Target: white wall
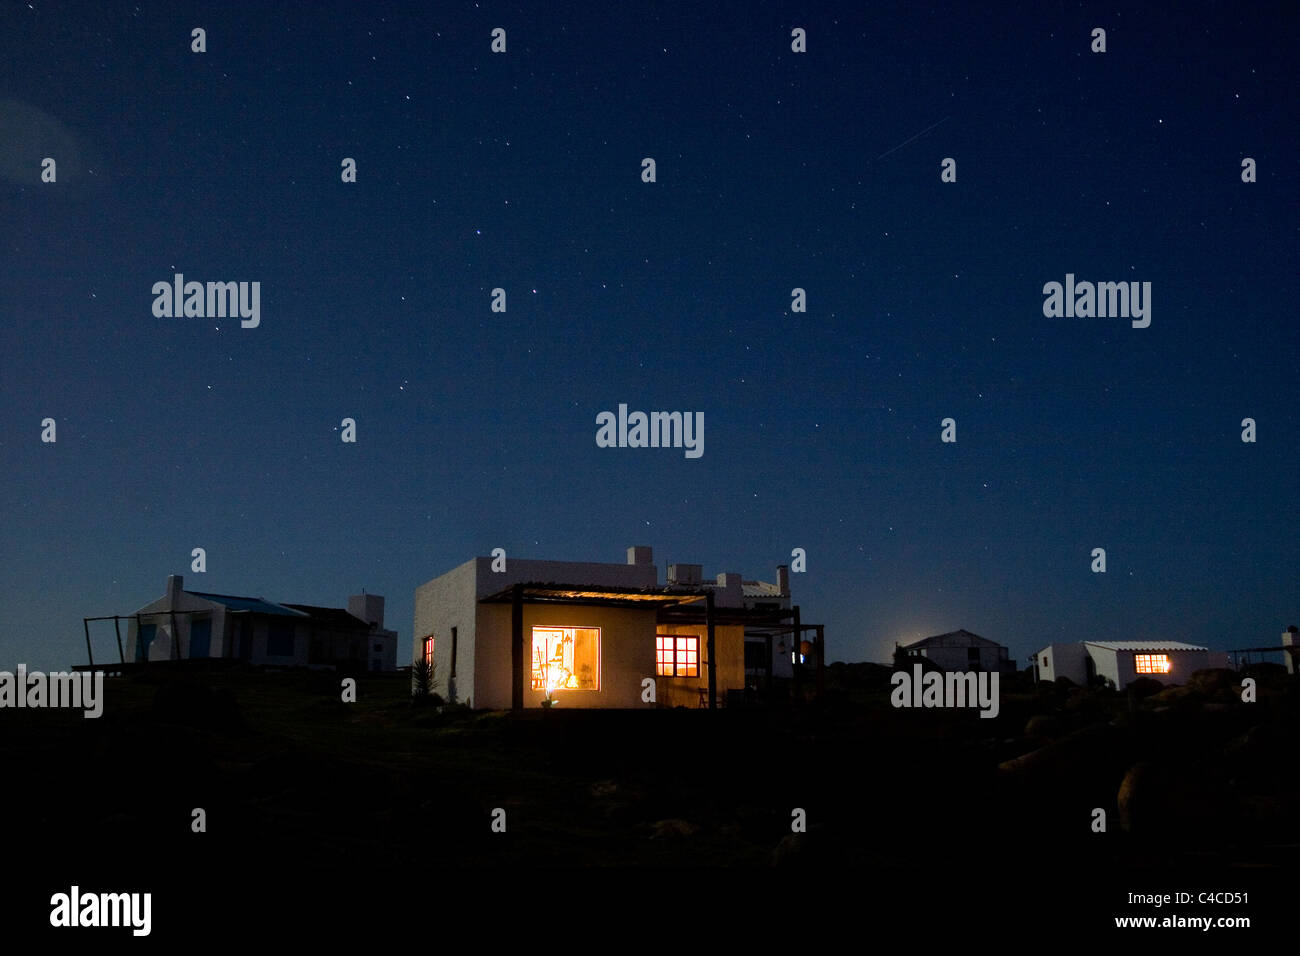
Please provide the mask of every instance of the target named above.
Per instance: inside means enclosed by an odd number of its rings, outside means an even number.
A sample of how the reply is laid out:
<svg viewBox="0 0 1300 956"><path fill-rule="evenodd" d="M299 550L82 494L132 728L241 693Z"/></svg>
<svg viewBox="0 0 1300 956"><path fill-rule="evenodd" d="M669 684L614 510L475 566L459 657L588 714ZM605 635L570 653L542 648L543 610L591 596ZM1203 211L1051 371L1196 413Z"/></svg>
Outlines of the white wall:
<svg viewBox="0 0 1300 956"><path fill-rule="evenodd" d="M527 582L594 585L609 587L643 588L658 586L657 567L653 564L636 565L609 563L571 562L507 558L505 572L492 572L492 558L477 558L473 562L477 567L477 596L482 597L497 592L516 583Z"/></svg>
<svg viewBox="0 0 1300 956"><path fill-rule="evenodd" d="M435 637L435 691L446 699L451 660L451 627L457 628L456 690L459 701L479 706L510 706L510 685L511 665L507 633L505 637L505 702L501 705L500 666L496 633L480 640L479 625L484 618L477 599L495 593L517 583L531 582L640 588L658 585L657 567L652 563L639 564L553 561L506 557L506 570L494 573L492 557L477 557L416 588L413 637L412 662L423 653L423 638L431 634Z"/></svg>
<svg viewBox="0 0 1300 956"><path fill-rule="evenodd" d="M140 623L156 625L156 635L149 649L149 660L170 660L174 658L173 636L171 611L176 610L175 624L180 641L180 658L188 659L190 651L190 630L193 614L180 612L208 612L212 621L209 657L219 657L223 655L226 614L226 608L222 605L181 592L173 602L171 595L166 595L144 606L138 611ZM133 617L128 619L124 644L126 663L134 662L138 637L137 619Z"/></svg>
<svg viewBox="0 0 1300 956"><path fill-rule="evenodd" d="M1205 651L1171 650L1112 650L1089 643L1088 650L1097 665L1097 672L1113 680L1117 689L1122 689L1139 677L1151 677L1166 686L1187 683L1191 674L1209 666L1209 653ZM1135 658L1137 654L1164 654L1170 659L1171 669L1167 674L1137 674Z"/></svg>
<svg viewBox="0 0 1300 956"><path fill-rule="evenodd" d="M641 700L641 680L655 677L656 608L627 608L566 604L525 604L522 611L525 648L524 707L539 707L546 694L530 687L532 626L600 627L600 689L596 691L553 691L558 706L566 708L611 707L648 707ZM513 662L510 643L512 607L509 603L479 605L477 640L476 706L503 710L512 706Z"/></svg>
<svg viewBox="0 0 1300 956"><path fill-rule="evenodd" d="M476 630L478 570L480 559L476 558L418 587L415 596L412 662L418 660L423 653L423 639L430 634L434 637L435 692L447 699L451 659L451 627L457 627L456 689L458 701L476 703L480 694L476 685Z"/></svg>
<svg viewBox="0 0 1300 956"><path fill-rule="evenodd" d="M1088 653L1083 643L1054 643L1040 650L1036 655L1039 680L1053 681L1059 677L1065 677L1079 685L1085 685L1087 681L1087 667Z"/></svg>
<svg viewBox="0 0 1300 956"><path fill-rule="evenodd" d="M921 649L921 653L928 659L946 670L966 672L972 670L969 655L970 645L954 646L936 646L932 645ZM978 646L979 656L978 670L993 671L999 670L999 661L1004 659L999 648L992 646Z"/></svg>

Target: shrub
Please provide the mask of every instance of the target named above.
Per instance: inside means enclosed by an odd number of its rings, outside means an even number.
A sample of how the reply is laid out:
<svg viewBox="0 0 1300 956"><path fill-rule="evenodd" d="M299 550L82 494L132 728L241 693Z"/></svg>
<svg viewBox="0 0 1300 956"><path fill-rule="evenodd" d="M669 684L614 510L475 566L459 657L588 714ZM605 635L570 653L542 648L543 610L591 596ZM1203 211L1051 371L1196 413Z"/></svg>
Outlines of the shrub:
<svg viewBox="0 0 1300 956"><path fill-rule="evenodd" d="M412 679L413 683L412 692L413 696L419 698L426 698L432 696L435 676L435 665L422 656L414 662L412 669Z"/></svg>

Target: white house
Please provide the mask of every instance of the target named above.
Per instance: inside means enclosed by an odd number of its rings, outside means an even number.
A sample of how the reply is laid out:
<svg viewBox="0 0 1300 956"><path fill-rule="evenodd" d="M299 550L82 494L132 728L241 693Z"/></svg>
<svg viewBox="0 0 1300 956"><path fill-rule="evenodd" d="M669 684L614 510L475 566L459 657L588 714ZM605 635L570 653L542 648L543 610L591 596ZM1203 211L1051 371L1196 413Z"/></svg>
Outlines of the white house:
<svg viewBox="0 0 1300 956"><path fill-rule="evenodd" d="M184 659L240 659L256 665L323 667L349 666L360 669L395 671L397 632L383 629L384 597L367 593L350 597L347 610L309 605L274 603L261 598L185 590L182 575L169 575L165 594L128 617L126 660L136 662Z"/></svg>
<svg viewBox="0 0 1300 956"><path fill-rule="evenodd" d="M1048 645L1035 654L1034 665L1037 679L1049 681L1065 677L1077 684L1087 685L1095 675L1109 679L1118 690L1140 677L1149 677L1166 684L1184 684L1193 672L1223 663L1205 647L1174 641L1086 641L1075 643L1059 643Z"/></svg>
<svg viewBox="0 0 1300 956"><path fill-rule="evenodd" d="M965 672L980 671L1005 671L1015 669L1006 647L964 629L929 637L904 645L899 646L898 650L907 657L926 658L945 670Z"/></svg>
<svg viewBox="0 0 1300 956"><path fill-rule="evenodd" d="M654 684L654 704L693 707L715 703L755 682L746 665L762 665L762 678L769 686L780 665L772 663L778 647L792 647L799 609L790 606L788 581L778 567L778 585L743 581L739 574L726 572L705 583L700 565L670 564L667 583L661 585L650 547L631 547L625 564L476 557L416 588L413 660L427 659L434 666L434 690L444 698L482 708L541 707L546 700L565 707L648 707L646 680ZM800 632L820 633L817 625L800 626ZM747 642L763 649L746 655Z"/></svg>

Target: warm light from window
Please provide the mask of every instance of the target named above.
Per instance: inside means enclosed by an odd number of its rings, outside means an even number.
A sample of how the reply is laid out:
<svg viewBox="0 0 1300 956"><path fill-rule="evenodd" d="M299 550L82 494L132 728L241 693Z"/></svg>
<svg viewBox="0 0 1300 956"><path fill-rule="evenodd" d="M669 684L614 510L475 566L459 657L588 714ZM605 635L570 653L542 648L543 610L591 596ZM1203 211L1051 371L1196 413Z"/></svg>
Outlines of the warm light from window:
<svg viewBox="0 0 1300 956"><path fill-rule="evenodd" d="M1136 654L1135 659L1136 672L1140 674L1165 674L1171 672L1171 662L1166 654Z"/></svg>
<svg viewBox="0 0 1300 956"><path fill-rule="evenodd" d="M533 635L532 672L532 689L550 693L556 690L599 690L599 628L536 626L532 630Z"/></svg>
<svg viewBox="0 0 1300 956"><path fill-rule="evenodd" d="M423 638L423 650L424 660L427 665L432 668L434 652L434 638L431 636Z"/></svg>
<svg viewBox="0 0 1300 956"><path fill-rule="evenodd" d="M658 676L698 677L699 655L699 636L656 635L656 672Z"/></svg>

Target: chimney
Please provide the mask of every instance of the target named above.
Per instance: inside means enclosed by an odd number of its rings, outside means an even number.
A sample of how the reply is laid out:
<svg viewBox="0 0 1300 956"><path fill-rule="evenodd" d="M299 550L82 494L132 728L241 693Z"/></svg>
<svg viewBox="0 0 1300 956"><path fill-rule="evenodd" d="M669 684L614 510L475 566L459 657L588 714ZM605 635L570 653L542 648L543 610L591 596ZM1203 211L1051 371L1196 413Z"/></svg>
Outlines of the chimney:
<svg viewBox="0 0 1300 956"><path fill-rule="evenodd" d="M742 574L731 572L723 572L716 576L717 589L715 593L715 602L720 606L736 607L742 605Z"/></svg>
<svg viewBox="0 0 1300 956"><path fill-rule="evenodd" d="M789 581L789 570L787 565L778 565L776 571L776 581L779 592L783 596L787 596L790 594Z"/></svg>
<svg viewBox="0 0 1300 956"><path fill-rule="evenodd" d="M668 573L668 581L669 585L688 586L700 586L702 579L702 565L677 563L669 565Z"/></svg>
<svg viewBox="0 0 1300 956"><path fill-rule="evenodd" d="M169 575L167 578L167 596L169 608L176 608L180 603L180 597L183 590L183 575Z"/></svg>
<svg viewBox="0 0 1300 956"><path fill-rule="evenodd" d="M375 630L383 630L385 600L381 595L363 593L359 595L353 595L349 597L347 610L349 614L367 623Z"/></svg>
<svg viewBox="0 0 1300 956"><path fill-rule="evenodd" d="M1290 648L1300 645L1300 629L1291 624L1282 634L1281 641L1283 647ZM1297 673L1297 651L1289 650L1284 652L1285 662L1288 673L1293 675Z"/></svg>
<svg viewBox="0 0 1300 956"><path fill-rule="evenodd" d="M632 565L653 565L652 547L647 546L632 546L627 549L627 564Z"/></svg>

